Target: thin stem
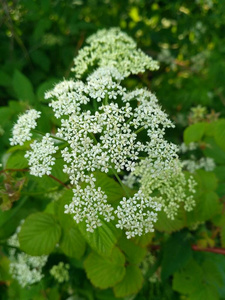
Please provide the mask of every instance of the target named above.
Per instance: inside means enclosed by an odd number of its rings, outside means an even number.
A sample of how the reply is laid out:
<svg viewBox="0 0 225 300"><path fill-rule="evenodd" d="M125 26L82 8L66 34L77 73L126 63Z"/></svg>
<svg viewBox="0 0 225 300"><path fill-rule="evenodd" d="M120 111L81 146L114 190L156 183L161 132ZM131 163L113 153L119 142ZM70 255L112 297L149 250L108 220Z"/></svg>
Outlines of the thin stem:
<svg viewBox="0 0 225 300"><path fill-rule="evenodd" d="M135 131L135 134L137 134L145 129L144 125L143 127L142 127Z"/></svg>
<svg viewBox="0 0 225 300"><path fill-rule="evenodd" d="M104 105L108 105L108 98L109 100L108 95L107 93L103 101Z"/></svg>
<svg viewBox="0 0 225 300"><path fill-rule="evenodd" d="M60 141L68 144L68 142L61 138L57 137L53 135L50 135L50 137L56 140L59 140ZM32 130L32 131L40 135L45 136L45 133L43 133L35 129Z"/></svg>
<svg viewBox="0 0 225 300"><path fill-rule="evenodd" d="M130 195L126 187L121 180L116 171L112 166L112 170L116 178L121 186L128 197L130 197Z"/></svg>

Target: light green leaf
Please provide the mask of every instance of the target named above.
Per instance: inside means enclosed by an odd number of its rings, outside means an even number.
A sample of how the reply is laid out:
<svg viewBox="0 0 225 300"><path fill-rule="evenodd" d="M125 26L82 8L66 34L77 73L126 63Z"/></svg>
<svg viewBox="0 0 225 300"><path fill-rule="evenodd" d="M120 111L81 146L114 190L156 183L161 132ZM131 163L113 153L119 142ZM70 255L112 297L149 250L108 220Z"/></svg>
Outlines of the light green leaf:
<svg viewBox="0 0 225 300"><path fill-rule="evenodd" d="M145 256L147 251L146 248L143 248L137 245L135 245L133 241L129 240L124 236L118 240L118 246L124 253L127 261L133 264L137 264L141 262Z"/></svg>
<svg viewBox="0 0 225 300"><path fill-rule="evenodd" d="M125 268L124 266L125 262L125 258L118 248L114 248L109 257L102 257L96 253L92 252L85 261L84 265L87 276L90 280L94 286L104 289L112 287L117 283L122 280L125 274Z"/></svg>
<svg viewBox="0 0 225 300"><path fill-rule="evenodd" d="M70 257L73 257L79 259L83 256L85 249L85 245L86 245L85 241L78 228L77 225L74 220L71 220L70 224L67 223L66 226L63 227L62 238L60 243L60 247L65 254Z"/></svg>
<svg viewBox="0 0 225 300"><path fill-rule="evenodd" d="M126 273L122 281L115 285L113 289L116 297L125 297L134 294L138 293L138 291L142 288L143 280L143 276L140 270L137 266L136 266L131 265L126 268Z"/></svg>
<svg viewBox="0 0 225 300"><path fill-rule="evenodd" d="M184 210L180 208L174 220L169 219L164 211L162 211L158 212L158 219L155 225L155 228L160 231L168 232L169 233L180 230L181 229L185 226L185 214Z"/></svg>
<svg viewBox="0 0 225 300"><path fill-rule="evenodd" d="M116 228L112 223L112 222L109 223L105 221L101 220L102 224L102 226L95 229L93 233L89 232L86 231L86 224L83 220L83 222L78 224L78 226L82 234L86 241L90 246L91 248L101 255L108 256L110 255L113 248L116 243L118 238L121 233L121 231Z"/></svg>
<svg viewBox="0 0 225 300"><path fill-rule="evenodd" d="M38 212L30 215L25 221L21 228L19 235L20 248L28 254L36 256L50 254L54 250L55 246L59 241L61 234L61 229L59 225L56 221L53 215L45 213Z"/></svg>
<svg viewBox="0 0 225 300"><path fill-rule="evenodd" d="M12 80L14 90L19 100L25 101L29 103L34 103L35 99L35 95L34 94L32 85L29 79L19 71L17 69L14 73L13 78L13 82Z"/></svg>
<svg viewBox="0 0 225 300"><path fill-rule="evenodd" d="M13 169L20 169L27 168L28 166L28 162L26 158L24 157L25 153L25 151L17 151L13 153L12 152L8 159L6 164L6 168Z"/></svg>
<svg viewBox="0 0 225 300"><path fill-rule="evenodd" d="M202 123L198 123L191 125L185 129L184 134L184 141L187 145L188 144L192 142L196 142L201 141L202 138L204 134L208 124L203 122Z"/></svg>

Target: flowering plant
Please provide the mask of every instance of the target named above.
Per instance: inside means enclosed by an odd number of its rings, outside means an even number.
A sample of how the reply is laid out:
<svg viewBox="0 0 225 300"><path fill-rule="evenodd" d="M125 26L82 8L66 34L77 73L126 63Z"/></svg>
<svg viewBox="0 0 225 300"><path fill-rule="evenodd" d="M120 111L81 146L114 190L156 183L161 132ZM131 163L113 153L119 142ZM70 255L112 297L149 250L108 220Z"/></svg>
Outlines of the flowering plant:
<svg viewBox="0 0 225 300"><path fill-rule="evenodd" d="M30 145L31 150L26 151L25 156L28 160L30 174L41 177L45 174L49 175L56 159L62 158L65 163L61 172L67 173L70 186L73 190L74 195L70 203L65 206L65 212L73 215L74 220L78 223L85 220L87 231L93 232L97 227L102 225L101 218L108 222L115 219L117 228L124 229L128 238L154 231L154 224L157 220L157 212L162 210L173 220L182 202L188 212L194 207L193 195L194 191L194 182L192 178L186 179L177 155L178 147L165 140L165 130L173 125L161 108L155 95L143 88L130 91L121 84L128 75L142 72L146 69L157 70L158 64L138 49L134 41L115 27L107 31L103 30L92 36L87 41L88 45L81 50L75 60L75 77L84 79L63 81L46 93L45 98L50 101L49 105L60 122L55 134L46 133L43 138L36 138ZM32 131L36 127L40 112L30 108L24 115L19 117L18 122L14 125L11 145L21 144L32 138ZM116 206L107 201L107 191L98 185L96 175L103 172L118 182L122 187L125 194ZM95 70L88 74L90 66Z"/></svg>

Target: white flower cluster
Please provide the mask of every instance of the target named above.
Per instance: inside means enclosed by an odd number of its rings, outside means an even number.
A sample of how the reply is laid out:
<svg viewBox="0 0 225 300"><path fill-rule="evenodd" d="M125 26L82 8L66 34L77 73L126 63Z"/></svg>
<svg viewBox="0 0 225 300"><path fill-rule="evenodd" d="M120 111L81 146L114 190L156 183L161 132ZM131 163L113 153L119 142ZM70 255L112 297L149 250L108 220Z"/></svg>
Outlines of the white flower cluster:
<svg viewBox="0 0 225 300"><path fill-rule="evenodd" d="M131 74L135 74L142 73L147 69L152 70L158 70L158 63L144 53L139 49L137 49L137 46L134 40L125 33L121 32L120 28L112 28L108 30L104 29L100 30L95 34L94 34L87 39L87 44L89 44L79 51L78 56L74 59L75 67L72 69L75 73L75 77L80 78L90 67L94 67L98 66L100 67L111 66L116 67L121 74L126 77Z"/></svg>
<svg viewBox="0 0 225 300"><path fill-rule="evenodd" d="M41 177L45 174L49 175L51 172L52 166L54 165L55 161L55 157L52 156L52 154L55 154L58 149L58 146L54 146L54 144L53 139L49 136L51 135L47 133L42 139L41 142L34 141L30 146L32 150L26 152L25 156L28 160L28 163L30 167L30 174Z"/></svg>
<svg viewBox="0 0 225 300"><path fill-rule="evenodd" d="M32 133L31 135L31 129L34 129L37 125L36 119L40 118L41 112L34 110L36 109L31 109L27 111L25 111L27 112L20 116L17 122L14 126L12 130L12 134L13 136L14 137L10 138L10 143L12 146L15 145L20 144L18 145L23 145L25 141L30 140L31 140Z"/></svg>
<svg viewBox="0 0 225 300"><path fill-rule="evenodd" d="M191 156L191 158L187 160L183 160L182 162L183 168L184 168L190 172L190 173L194 173L195 171L199 169L203 169L206 171L213 171L216 165L213 159L208 157L203 157L198 160L193 156Z"/></svg>
<svg viewBox="0 0 225 300"><path fill-rule="evenodd" d="M163 208L170 218L174 217L181 202L184 202L185 209L190 210L193 205L193 196L187 197L185 190L187 186L193 193L193 180L186 181L181 169L181 165L177 157L178 148L173 144L166 141L164 137L166 128L172 128L173 124L162 110L155 95L145 89L138 89L134 91L128 91L121 84L122 79L131 73L135 74L143 71L147 68L157 69L156 63L142 52L136 49L136 43L125 34L116 29L101 31L87 40L90 44L80 53L75 61L76 76L82 75L91 66L100 66L83 81L76 81L70 80L57 84L53 90L46 93L46 98L51 100L50 104L56 117L61 119L61 125L57 130L55 138L62 141L60 147L54 146L54 141L48 133L40 142L35 141L26 155L33 175L38 176L49 174L56 158L52 156L60 148L62 158L65 162L63 172L67 174L73 188L74 196L71 203L65 207L65 213L72 213L77 223L85 220L87 230L91 232L97 227L101 225L101 218L108 222L115 218L118 220L117 227L125 230L128 238L153 231L154 223L157 219L157 212ZM122 184L127 193L127 197L123 197L116 209L108 203L105 191L96 185L96 172L102 172L108 174ZM122 180L132 188L135 183L136 194L129 195L129 189L125 187Z"/></svg>
<svg viewBox="0 0 225 300"><path fill-rule="evenodd" d="M70 267L69 264L65 264L64 262L59 262L59 264L57 265L55 265L51 268L50 273L55 279L56 280L60 283L67 282L69 279L69 273L68 271Z"/></svg>
<svg viewBox="0 0 225 300"><path fill-rule="evenodd" d="M97 190L94 185L90 186L88 185L83 189L79 186L73 190L74 196L71 203L65 206L65 213L69 213L74 215L74 220L78 223L84 219L86 219L86 231L93 232L97 227L101 226L101 222L98 215L103 216L106 221L109 222L115 218L112 214L113 209L111 205L107 204L107 197L99 186Z"/></svg>
<svg viewBox="0 0 225 300"><path fill-rule="evenodd" d="M13 278L17 280L22 287L24 287L40 281L44 276L42 272L42 269L45 265L47 261L48 257L49 256L31 256L23 252L19 252L19 247L18 234L20 230L20 227L18 227L16 233L8 239L8 245L13 247L15 247L10 249L9 257L10 261L9 271L12 275Z"/></svg>

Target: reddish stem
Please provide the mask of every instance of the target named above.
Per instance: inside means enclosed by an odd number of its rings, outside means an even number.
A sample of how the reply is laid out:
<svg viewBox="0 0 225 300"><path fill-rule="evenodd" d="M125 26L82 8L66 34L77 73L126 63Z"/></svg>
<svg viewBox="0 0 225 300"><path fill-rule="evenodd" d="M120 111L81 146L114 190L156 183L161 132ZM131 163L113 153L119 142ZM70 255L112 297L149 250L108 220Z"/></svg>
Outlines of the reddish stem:
<svg viewBox="0 0 225 300"><path fill-rule="evenodd" d="M191 247L193 251L198 251L209 252L225 255L225 248L211 247L200 247L196 245L192 245ZM153 250L159 250L161 248L160 245L152 245L149 247Z"/></svg>
<svg viewBox="0 0 225 300"><path fill-rule="evenodd" d="M29 169L3 169L5 170L1 170L0 173L1 175L1 173L12 172L29 172ZM62 185L66 188L69 189L69 187L60 180L54 176L50 174L51 175L46 175L56 181Z"/></svg>
<svg viewBox="0 0 225 300"><path fill-rule="evenodd" d="M211 252L219 254L221 254L225 255L225 249L223 248L212 247L211 249L211 247L207 247L203 248L196 245L192 245L192 249L195 251L198 251Z"/></svg>

